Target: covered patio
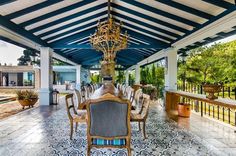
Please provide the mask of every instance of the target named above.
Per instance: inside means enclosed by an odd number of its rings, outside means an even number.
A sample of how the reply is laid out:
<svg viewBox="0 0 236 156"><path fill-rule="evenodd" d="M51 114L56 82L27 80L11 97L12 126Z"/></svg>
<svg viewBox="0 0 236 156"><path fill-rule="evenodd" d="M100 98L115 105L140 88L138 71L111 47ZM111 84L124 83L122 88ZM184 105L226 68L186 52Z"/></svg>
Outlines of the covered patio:
<svg viewBox="0 0 236 156"><path fill-rule="evenodd" d="M164 102L159 100L151 102L146 125L147 139L144 140L136 124L131 123L131 141L132 155L236 155L235 132L235 127L202 116L193 112L190 119L178 117L176 104L179 100L179 96L196 100L217 104L221 106L225 104L235 112L236 104L235 100L227 101L222 100L216 101L206 99L205 95L190 94L177 91L177 62L179 55L192 49L227 37L236 34L236 5L234 0L224 0L220 1L208 0L198 0L194 1L176 0L172 1L162 0L151 1L137 0L114 0L110 1L102 0L77 0L69 1L57 0L51 1L37 0L33 2L25 0L2 0L0 4L0 39L27 49L35 49L40 55L40 69L39 108L33 109L8 118L0 122L0 155L86 155L87 144L86 131L87 127L85 123L79 124L78 129L71 141L69 137L70 130L66 110L65 97L60 99L59 105L52 106L52 68L51 59L55 58L73 66L76 71L76 89L82 91L81 73L82 69L92 70L95 65L97 70L103 70L100 63L106 59L101 51L96 51L91 39L98 26L97 21L105 21L111 17L116 24L122 22L120 37L128 34L127 46L116 53L113 61L115 62L114 71L119 67L125 71L125 87L129 86L129 72L135 69L135 84L140 86L140 67L165 59L165 96ZM92 155L127 155L125 149L94 148L90 151ZM107 75L112 76L113 72Z"/></svg>
<svg viewBox="0 0 236 156"><path fill-rule="evenodd" d="M140 131L139 132L137 124L132 124L132 134L131 139L132 155L136 155L140 156L147 155L151 155L153 156L160 155L235 155L236 151L235 136L234 129L206 118L201 118L199 115L193 114L189 120L185 118L179 118L177 121L170 119L161 106L153 103L150 108L150 112L147 123L147 139L144 140ZM86 133L86 124L80 124L72 140L69 139L69 124L63 99L58 107L42 107L19 114L0 122L1 132L0 154L3 155L60 155L86 155L87 144ZM90 154L99 156L108 155L127 155L125 149L99 149L93 148Z"/></svg>

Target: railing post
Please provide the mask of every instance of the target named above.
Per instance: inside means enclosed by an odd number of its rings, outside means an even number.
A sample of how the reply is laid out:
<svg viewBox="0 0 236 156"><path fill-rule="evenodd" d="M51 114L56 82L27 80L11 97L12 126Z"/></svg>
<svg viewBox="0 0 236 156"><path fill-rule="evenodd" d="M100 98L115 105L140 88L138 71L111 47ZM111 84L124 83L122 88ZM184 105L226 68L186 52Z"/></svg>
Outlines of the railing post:
<svg viewBox="0 0 236 156"><path fill-rule="evenodd" d="M222 89L223 93L223 99L224 97L224 85Z"/></svg>
<svg viewBox="0 0 236 156"><path fill-rule="evenodd" d="M236 99L236 86L234 89L235 101Z"/></svg>
<svg viewBox="0 0 236 156"><path fill-rule="evenodd" d="M230 125L230 108L228 108L228 121Z"/></svg>
<svg viewBox="0 0 236 156"><path fill-rule="evenodd" d="M212 106L213 108L213 119L214 117L214 113L215 115L214 110L214 105Z"/></svg>
<svg viewBox="0 0 236 156"><path fill-rule="evenodd" d="M234 98L236 101L236 87L234 87Z"/></svg>
<svg viewBox="0 0 236 156"><path fill-rule="evenodd" d="M209 110L208 111L210 117L210 104L208 104L208 108Z"/></svg>
<svg viewBox="0 0 236 156"><path fill-rule="evenodd" d="M203 102L201 100L201 115L203 118ZM202 94L203 89L201 84L200 89L200 94Z"/></svg>
<svg viewBox="0 0 236 156"><path fill-rule="evenodd" d="M218 117L218 121L219 119L219 104L217 107Z"/></svg>
<svg viewBox="0 0 236 156"><path fill-rule="evenodd" d="M224 107L222 108L223 114L223 122L224 120Z"/></svg>
<svg viewBox="0 0 236 156"><path fill-rule="evenodd" d="M206 114L206 101L204 104L205 112L205 116Z"/></svg>
<svg viewBox="0 0 236 156"><path fill-rule="evenodd" d="M203 103L201 101L201 117L203 117Z"/></svg>

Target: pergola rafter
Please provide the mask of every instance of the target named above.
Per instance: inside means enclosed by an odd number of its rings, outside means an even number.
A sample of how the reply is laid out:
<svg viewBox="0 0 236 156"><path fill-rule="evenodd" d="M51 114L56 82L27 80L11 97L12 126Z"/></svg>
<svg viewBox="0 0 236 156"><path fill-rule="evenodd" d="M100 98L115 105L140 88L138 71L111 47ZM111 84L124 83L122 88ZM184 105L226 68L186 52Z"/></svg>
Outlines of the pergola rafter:
<svg viewBox="0 0 236 156"><path fill-rule="evenodd" d="M191 49L236 33L235 25L229 24L232 31L226 32L222 29L205 37L195 39L195 41L189 40L189 37L193 35L198 31L217 21L226 17L230 14L235 12L236 8L234 0L211 1L207 0L199 1L197 8L194 3L185 2L181 3L177 1L163 0L144 1L114 0L111 4L112 9L111 14L116 22L123 21L124 26L122 31L127 31L130 36L129 46L127 50L122 51L122 55L118 55L122 59L117 59L117 63L126 66L130 66L130 62L121 60L125 59L129 60L130 55L137 55L143 57L134 57L135 61L130 61L134 64L153 55L154 53L173 46L179 50L178 53ZM83 59L91 56L99 58L100 57L95 50L93 50L89 44L89 36L94 33L96 26L98 20L106 20L107 16L107 0L98 1L92 0L67 2L60 0L55 1L40 1L27 7L16 1L1 1L0 6L0 23L2 31L1 38L2 39L26 48L28 47L39 50L41 46L50 47L55 52L69 60L74 61L83 65ZM74 49L66 53L61 52L60 49ZM16 11L9 11L16 5L20 5ZM93 64L99 63L99 59L94 59ZM10 37L14 34L18 35L18 39ZM8 30L12 32L12 35L7 35ZM19 41L22 36L25 40ZM152 47L156 51L150 50ZM83 51L75 49L83 49ZM30 43L26 44L29 40Z"/></svg>

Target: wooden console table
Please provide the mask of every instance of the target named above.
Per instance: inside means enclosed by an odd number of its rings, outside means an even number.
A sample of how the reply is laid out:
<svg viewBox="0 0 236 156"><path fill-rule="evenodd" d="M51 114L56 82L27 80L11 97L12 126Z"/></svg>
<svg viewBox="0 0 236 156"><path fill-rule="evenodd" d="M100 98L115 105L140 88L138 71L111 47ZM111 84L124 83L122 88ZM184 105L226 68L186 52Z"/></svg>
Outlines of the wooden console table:
<svg viewBox="0 0 236 156"><path fill-rule="evenodd" d="M222 98L218 97L220 98L213 100L211 100L207 98L206 99L206 95L198 94L191 93L182 91L174 91L168 90L170 91L166 91L166 111L177 110L178 105L180 97L184 97L187 98L204 102L220 106L227 107L232 109L236 109L236 100L234 100Z"/></svg>

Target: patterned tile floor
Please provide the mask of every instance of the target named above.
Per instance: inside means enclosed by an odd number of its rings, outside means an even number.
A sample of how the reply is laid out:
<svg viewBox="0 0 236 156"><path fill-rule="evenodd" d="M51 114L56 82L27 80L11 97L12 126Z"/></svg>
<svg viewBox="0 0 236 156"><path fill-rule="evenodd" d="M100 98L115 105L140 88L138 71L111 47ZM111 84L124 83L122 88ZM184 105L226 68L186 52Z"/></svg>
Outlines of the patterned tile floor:
<svg viewBox="0 0 236 156"><path fill-rule="evenodd" d="M86 149L87 145L86 138L86 124L83 124L78 127L78 130L74 136L72 142L69 138L69 124L63 100L58 106L43 106L29 110L0 121L0 156L6 156L10 155L19 156L35 156L52 155L65 156L69 155L82 156L86 155ZM236 135L232 133L221 141L217 141L208 136L215 135L211 131L205 134L201 134L201 127L193 127L201 125L205 130L210 126L212 121L205 121L200 118L198 119L197 115L193 115L189 121L176 122L168 117L159 105L153 104L150 110L147 125L147 130L148 139L143 140L142 135L138 130L137 124L132 124L132 155L141 156L173 155L230 155L230 151L231 147L222 143L223 141L232 145L232 146L236 144L235 139L229 140L230 135ZM92 149L92 155L97 156L122 156L127 154L125 149ZM220 134L228 135L226 127L224 130L220 129ZM214 132L218 133L217 127Z"/></svg>

